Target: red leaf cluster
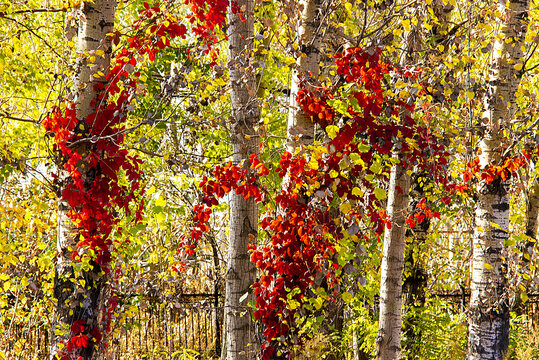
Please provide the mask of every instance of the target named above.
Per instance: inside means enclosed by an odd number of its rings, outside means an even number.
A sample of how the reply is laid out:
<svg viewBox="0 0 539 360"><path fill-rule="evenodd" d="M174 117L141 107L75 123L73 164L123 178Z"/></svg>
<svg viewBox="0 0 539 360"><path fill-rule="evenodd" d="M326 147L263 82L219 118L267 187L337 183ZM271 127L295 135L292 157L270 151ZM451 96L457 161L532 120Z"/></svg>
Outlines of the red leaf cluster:
<svg viewBox="0 0 539 360"><path fill-rule="evenodd" d="M300 333L300 325L295 322L297 313L306 314L303 306L307 302L317 274L323 274L328 293L334 295L332 288L338 281L339 266L331 261L336 245L351 225L363 220L370 224L372 233L378 238L391 224L383 205L376 195L373 178L384 179L387 173L375 169L382 155L390 155L397 140L407 157L403 167L417 166L432 176L438 183L447 184L444 167L447 163L445 149L427 128L420 126L410 117L400 124L390 120L403 109L413 110L413 105L386 97L384 77L392 70L400 72L381 60L379 51L366 52L359 48L351 48L336 56L337 72L357 90L342 95L335 89L300 90L297 99L303 110L324 128L342 121L339 130L327 145L324 156L283 154L275 171L283 179L284 185L281 192L273 199L275 208L262 217L260 225L267 233L271 242L252 248L251 258L260 272L260 279L254 286L257 307L255 318L264 324L263 331L266 341L262 347L262 356L269 359L277 349L286 357L291 346L279 344L275 339L297 337ZM194 209L192 240L196 240L207 227L203 227L209 217L208 209L227 193L233 191L248 197L253 196L259 202L268 201L269 194L259 186L255 176L246 170L230 164L215 169L212 179L204 178L200 186L204 193L203 205ZM342 197L354 203L348 214L341 214L343 221L335 217L335 205ZM251 167L260 176L267 175L270 171L254 154L250 159ZM336 100L348 104L346 120L339 119L337 110L329 104ZM437 213L424 207L422 202L416 220L426 217L438 217ZM315 196L309 190L313 184L317 184ZM357 239L367 239L369 235L359 233ZM294 301L301 306L290 307L290 301ZM364 192L352 191L360 186ZM404 77L414 76L406 71ZM401 141L405 137L412 141Z"/></svg>

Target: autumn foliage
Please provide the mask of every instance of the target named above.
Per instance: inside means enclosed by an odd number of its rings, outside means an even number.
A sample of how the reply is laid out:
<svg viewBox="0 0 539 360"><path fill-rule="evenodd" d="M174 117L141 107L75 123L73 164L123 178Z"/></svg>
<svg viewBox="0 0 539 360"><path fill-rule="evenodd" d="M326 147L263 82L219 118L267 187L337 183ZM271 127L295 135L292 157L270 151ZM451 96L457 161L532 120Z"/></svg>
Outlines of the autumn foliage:
<svg viewBox="0 0 539 360"><path fill-rule="evenodd" d="M342 277L341 264L335 261L336 247L343 239L350 239L357 244L379 238L385 227L391 227L383 206L385 195L378 182L386 182L387 164L380 160L384 155L389 156L397 144L407 156L403 167L411 169L415 166L430 173L441 185L451 187L443 169L447 162L447 152L428 129L418 124L408 115L401 124L397 120L401 110L413 111L414 106L386 95L385 77L396 74L405 79L414 75L400 70L382 61L380 51L366 51L359 48L351 48L334 56L338 75L355 90L344 95L338 87L313 90L301 89L298 96L298 102L306 113L325 130L329 141L324 145L314 145L295 154L285 152L274 170L282 180L284 185L279 195L272 197L261 183L261 179L270 172L268 164L264 164L254 155L250 157L251 171L230 164L215 169L213 179L204 178L200 186L204 194L202 204L195 205L191 237L196 241L208 228L206 224L211 214L211 207L218 204L218 199L233 191L247 198L253 197L269 209L261 218L260 227L267 233L267 241L252 248L251 258L260 272L260 280L253 285L256 298L255 318L263 323L265 342L262 346L263 359L269 359L276 352L282 355L289 354L292 342L301 343L301 325L297 320L321 309L312 305L313 288L322 286L330 297L328 301L335 301L339 295L335 288ZM420 222L424 217L439 217L437 212L427 208L422 201L414 221ZM360 233L358 224L368 224L370 231ZM192 243L186 249L192 254L195 248ZM346 105L344 109L333 106L340 103Z"/></svg>
<svg viewBox="0 0 539 360"><path fill-rule="evenodd" d="M301 108L323 132L324 141L300 149L296 153L284 152L275 165L265 161L265 154L250 157L248 166L227 162L215 167L210 177L204 176L199 185L202 195L199 202L193 205L189 236L183 239L179 252L193 257L200 239L210 230L209 223L215 206L231 192L256 201L265 211L258 224L263 231L256 246L251 247L251 260L258 270L258 281L252 286L256 297L254 318L262 323L261 356L266 360L277 354L291 359L293 346L305 341L301 319L323 313L323 307L313 301L318 288L327 294L326 302L339 302L339 286L344 282L343 263L337 260L341 246L345 241L356 247L371 241L379 241L385 229L392 226L385 209L388 169L394 165L428 174L439 194L439 207L450 204L453 196L467 194L474 181L482 181L489 185L508 180L539 154L537 147L524 150L517 156L508 156L499 164L480 164L479 158L474 158L460 171L461 179L453 179L447 174L449 153L442 140L421 117L430 114L417 112L414 100L426 94L422 87L415 96L404 98L392 93L391 85L397 82L407 84L420 78L420 70L403 69L386 61L379 49L351 47L333 56L337 81L332 85L315 88L305 86L298 92L297 101ZM110 272L114 244L111 234L119 229L118 211L134 215L135 221L141 221L144 204L142 200L141 159L129 154L123 145L126 138L128 115L136 95L142 93L140 65L154 62L161 51L169 47L173 39L187 39L191 31L204 45L205 53L211 53L213 65L218 53L215 30L224 25L229 4L235 13L243 11L227 0L185 0L191 11L185 25L158 4L144 5L129 37L116 32L110 35L115 45L120 45L106 79L93 86L99 95L91 104L95 111L83 120L77 118L74 104L68 103L53 109L42 124L54 142L54 146L62 170L54 175L56 188L62 189L61 198L70 205L69 217L79 229L81 238L71 256L78 261L91 250L96 262L105 273ZM91 329L84 320L75 320L70 328L70 337L59 355L62 360L74 359L78 349L101 344L106 334L94 325ZM431 202L422 197L405 220L412 229L427 219L441 217ZM277 194L268 190L266 178L279 178L282 184ZM397 164L390 156L396 149L404 154L404 160ZM112 297L108 309L109 318L117 299Z"/></svg>

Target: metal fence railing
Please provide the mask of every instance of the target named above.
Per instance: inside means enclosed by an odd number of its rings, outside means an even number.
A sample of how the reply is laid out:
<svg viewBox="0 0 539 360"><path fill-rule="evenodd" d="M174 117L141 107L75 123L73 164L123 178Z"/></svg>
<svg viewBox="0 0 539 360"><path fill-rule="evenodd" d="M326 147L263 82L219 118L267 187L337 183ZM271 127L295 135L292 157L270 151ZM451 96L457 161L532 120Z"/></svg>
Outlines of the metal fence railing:
<svg viewBox="0 0 539 360"><path fill-rule="evenodd" d="M127 298L121 298L120 304L135 310L127 311L115 320L112 328L116 330L109 342L110 358L117 360L144 359L178 359L183 351L195 351L200 354L202 359L219 358L221 353L223 326L223 308L221 294L182 294L165 299L154 297L137 297L136 303ZM9 338L4 336L0 337L0 348L8 355L7 360L26 359L26 356L20 357L21 351L32 354L32 359L48 358L49 333L45 322L31 326L20 324L13 324ZM463 291L462 293L432 294L445 302L451 311L460 312L468 308L469 292ZM528 300L522 307L522 314L527 314L530 327L539 324L539 293L528 294Z"/></svg>
<svg viewBox="0 0 539 360"><path fill-rule="evenodd" d="M185 349L193 350L208 357L219 357L221 349L221 338L223 317L219 294L185 294L172 301L165 301L149 298L145 300L146 307L143 309L139 306L137 311L124 317L115 325L120 328L120 335L114 338L114 347L116 351L116 358L123 359L131 359L145 354L154 358L164 358L171 359Z"/></svg>
<svg viewBox="0 0 539 360"><path fill-rule="evenodd" d="M204 359L220 357L223 317L223 310L220 294L183 294L171 296L166 299L144 296L120 297L119 305L126 309L137 309L126 311L117 318L112 325L114 332L108 340L109 344L107 351L109 357L116 360L147 359L177 359L182 352L187 351L200 353ZM47 359L49 354L49 331L46 319L40 322L33 321L32 324L21 322L17 324L2 324L4 331L0 327L0 348L7 356L7 360L32 359Z"/></svg>

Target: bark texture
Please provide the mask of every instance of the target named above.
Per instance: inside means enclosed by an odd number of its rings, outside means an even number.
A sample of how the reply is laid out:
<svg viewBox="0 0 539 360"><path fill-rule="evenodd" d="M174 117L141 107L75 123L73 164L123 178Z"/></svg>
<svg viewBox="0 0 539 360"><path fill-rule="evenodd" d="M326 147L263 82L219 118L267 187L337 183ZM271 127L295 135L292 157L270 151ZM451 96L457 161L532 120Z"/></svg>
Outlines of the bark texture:
<svg viewBox="0 0 539 360"><path fill-rule="evenodd" d="M300 54L296 69L294 70L291 85L289 113L287 131L287 150L292 153L302 145L311 145L314 141L314 123L308 114L304 113L301 108L296 99L300 88L300 82L304 81L304 88L311 89L316 86L319 71L321 36L317 36L317 30L320 24L319 17L322 5L322 0L301 0L298 5L301 11L301 16L299 20L297 34L299 46Z"/></svg>
<svg viewBox="0 0 539 360"><path fill-rule="evenodd" d="M507 191L507 185L499 176L490 185L483 182L479 184L475 211L476 227L474 231L468 345L467 360L502 359L509 346L509 296L507 286L505 257L507 252L504 243L508 236L509 214L509 197ZM482 136L480 144L481 152L479 156L481 165L498 164L502 161L503 141L503 133L512 117L512 103L522 75L514 66L523 61L521 48L527 30L529 5L528 0L510 1L500 0L497 5L502 18L497 19L498 35L494 44L489 67L489 74L480 129Z"/></svg>
<svg viewBox="0 0 539 360"><path fill-rule="evenodd" d="M384 236L383 256L381 266L379 327L377 339L377 360L396 360L402 358L401 339L401 332L402 282L406 231L405 216L408 207L410 186L410 177L407 172L406 159L406 154L401 151L402 145L396 142L393 151L393 157L398 160L397 164L392 166L388 194L387 212L391 222L391 229L386 228ZM422 48L423 40L417 26L413 26L406 34L400 59L400 64L404 68L414 63L418 56L418 49ZM400 114L401 122L412 114L404 108ZM419 4L411 9L417 14L422 9Z"/></svg>
<svg viewBox="0 0 539 360"><path fill-rule="evenodd" d="M54 296L57 301L51 324L50 358L54 359L60 349L59 344L71 338L70 327L75 320L84 320L86 332L96 326L101 329L99 314L103 286L105 281L102 270L96 263L90 261L90 269L75 274L73 268L72 251L84 251L77 246L79 239L79 230L68 217L68 212L72 210L68 202L60 199L58 204L57 245L57 254L54 287ZM97 110L91 103L96 100L98 95L94 89L93 85L101 81L105 81L105 76L94 78L94 74L100 71L107 75L110 66L111 44L106 34L113 31L116 0L96 0L92 2L81 2L79 17L77 49L78 59L75 67L74 84L71 101L75 104L77 119L82 120ZM99 358L101 349L90 342L89 346L77 350L77 356L81 356L83 360ZM80 168L85 183L90 184L95 179L95 174L84 172L84 163ZM88 64L88 54L92 54L96 57L94 63ZM64 181L68 181L68 175L60 168L60 174ZM82 145L76 150L84 156L85 149ZM101 56L97 56L95 52L100 50L104 51Z"/></svg>
<svg viewBox="0 0 539 360"><path fill-rule="evenodd" d="M254 298L250 287L254 283L256 272L254 265L250 260L248 249L249 243L255 243L257 236L258 217L257 206L253 198L246 200L240 195L232 194L230 200L230 225L228 259L226 277L225 318L226 328L226 360L241 360L254 359L256 348L253 343L254 328L248 303ZM235 1L242 14L229 10L229 53L228 66L230 71L232 124L233 164L240 164L243 160L245 168L249 168L249 156L258 152L258 137L253 129L259 119L259 112L256 94L256 77L253 66L254 26L253 1L247 0ZM250 294L240 302L240 298L246 293ZM241 19L240 15L244 17L245 21Z"/></svg>
<svg viewBox="0 0 539 360"><path fill-rule="evenodd" d="M403 166L404 156L398 149L393 156L399 160L400 164L393 166L391 170L388 199L387 210L391 223L391 229L386 229L384 236L383 255L381 267L379 329L377 339L377 360L395 360L401 358L401 316L402 294L402 280L403 260L405 244L405 211L408 205L408 193L410 186L410 178ZM399 186L403 190L402 194L396 190Z"/></svg>

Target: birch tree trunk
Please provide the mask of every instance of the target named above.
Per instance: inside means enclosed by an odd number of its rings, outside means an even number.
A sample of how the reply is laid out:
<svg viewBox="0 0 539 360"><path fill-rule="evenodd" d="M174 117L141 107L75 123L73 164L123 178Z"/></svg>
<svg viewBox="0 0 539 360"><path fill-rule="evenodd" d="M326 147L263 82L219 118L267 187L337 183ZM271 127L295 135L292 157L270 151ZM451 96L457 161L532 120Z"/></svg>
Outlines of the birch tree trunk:
<svg viewBox="0 0 539 360"><path fill-rule="evenodd" d="M401 336L402 278L405 243L405 217L409 201L410 177L407 172L406 157L401 150L402 144L396 143L393 150L393 158L398 160L397 164L392 166L391 170L388 194L387 212L391 222L391 229L386 229L384 235L383 255L381 267L379 328L376 342L377 348L376 359L381 360L392 360L401 359L402 355L401 346ZM417 26L413 26L410 31L405 34L405 39L400 61L401 66L405 67L413 63L417 55L417 49L421 48L422 38L418 30ZM412 114L404 108L399 116L404 119ZM419 4L412 10L417 13L420 8Z"/></svg>
<svg viewBox="0 0 539 360"><path fill-rule="evenodd" d="M72 336L70 328L74 321L84 320L85 328L85 333L89 333L94 327L101 328L99 316L100 298L105 280L102 270L99 265L92 261L89 270L83 270L76 276L73 266L72 251L78 251L79 233L80 229L69 219L68 212L72 210L68 202L60 199L58 204L57 245L57 253L54 286L54 297L57 301L51 324L50 358L54 359L60 350L61 343L67 340ZM99 96L94 89L94 84L105 81L105 75L95 79L91 76L101 70L106 75L110 68L111 43L106 34L113 31L116 0L96 0L92 2L82 1L78 23L78 37L76 50L78 57L75 69L72 99L75 106L77 119L82 123L87 116L95 112L96 108L92 103ZM91 341L88 346L78 349L75 357L81 356L82 360L95 359L101 356ZM79 168L86 184L90 184L96 176L83 169L87 168L81 163ZM103 56L96 56L93 64L88 63L86 54L97 50L103 50ZM60 169L60 178L69 181L64 169ZM76 149L83 156L85 152L84 144Z"/></svg>
<svg viewBox="0 0 539 360"><path fill-rule="evenodd" d="M394 165L391 169L387 209L391 224L391 229L386 229L384 236L383 255L381 267L379 328L377 339L377 360L392 360L401 359L401 316L402 294L402 280L403 260L405 244L405 211L408 205L408 193L410 186L410 178L403 164L405 155L397 149L392 156L399 160L400 164ZM403 193L396 191L399 186Z"/></svg>
<svg viewBox="0 0 539 360"><path fill-rule="evenodd" d="M287 128L287 151L294 154L300 147L314 144L315 132L315 123L311 117L302 110L296 99L300 88L315 90L319 83L318 77L320 70L320 56L323 39L321 20L324 16L324 0L300 0L298 4L300 15L297 26L297 39L299 52L297 66L294 71L292 77L289 105L289 114ZM332 331L342 329L344 317L343 308L339 302L330 302L321 311L326 318L326 320L319 330L324 335L331 335ZM331 350L325 357L330 360L338 358L342 355L336 353L337 346L330 346ZM287 178L282 182L286 186Z"/></svg>
<svg viewBox="0 0 539 360"><path fill-rule="evenodd" d="M300 88L300 80L304 80L304 87L308 89L316 85L319 72L320 53L321 37L316 34L317 28L320 24L317 15L321 12L322 0L303 0L298 2L301 12L301 16L299 20L297 33L299 48L301 52L297 63L297 67L293 72L290 95L289 113L287 131L287 150L292 153L302 145L311 145L314 141L315 127L313 122L309 115L303 112L296 99Z"/></svg>
<svg viewBox="0 0 539 360"><path fill-rule="evenodd" d="M508 238L509 212L509 197L507 191L507 185L499 176L491 183L480 182L478 191L475 211L476 227L474 232L472 265L468 347L467 360L490 359L502 359L509 345L509 309L505 257L507 252L503 242ZM522 75L514 66L522 62L522 47L527 28L528 12L529 4L527 0L516 0L510 1L500 0L497 5L502 18L496 20L498 31L491 56L490 66L480 130L482 134L480 145L481 152L479 156L481 165L498 164L502 161L503 141L503 130L507 128L512 116L511 105Z"/></svg>
<svg viewBox="0 0 539 360"><path fill-rule="evenodd" d="M538 230L539 201L539 179L536 178L530 191L527 204L526 217L526 225L525 234L533 239L537 240ZM532 244L525 247L525 253L528 253L530 258L533 254L533 247L534 241Z"/></svg>
<svg viewBox="0 0 539 360"><path fill-rule="evenodd" d="M248 249L248 244L256 242L258 218L257 205L252 198L246 200L240 195L232 194L230 200L230 225L228 259L226 278L225 313L226 335L226 360L246 360L255 358L254 335L254 328L248 303L254 298L250 288L254 282L256 273L254 265L250 260ZM233 161L234 165L244 162L244 168L249 168L249 156L258 152L258 137L255 133L254 128L259 118L256 83L256 76L252 65L254 42L254 17L252 0L237 0L235 2L241 13L235 13L229 8L229 54L228 65L230 72L231 94ZM250 294L240 302L240 298L246 293ZM240 15L244 17L243 22Z"/></svg>

